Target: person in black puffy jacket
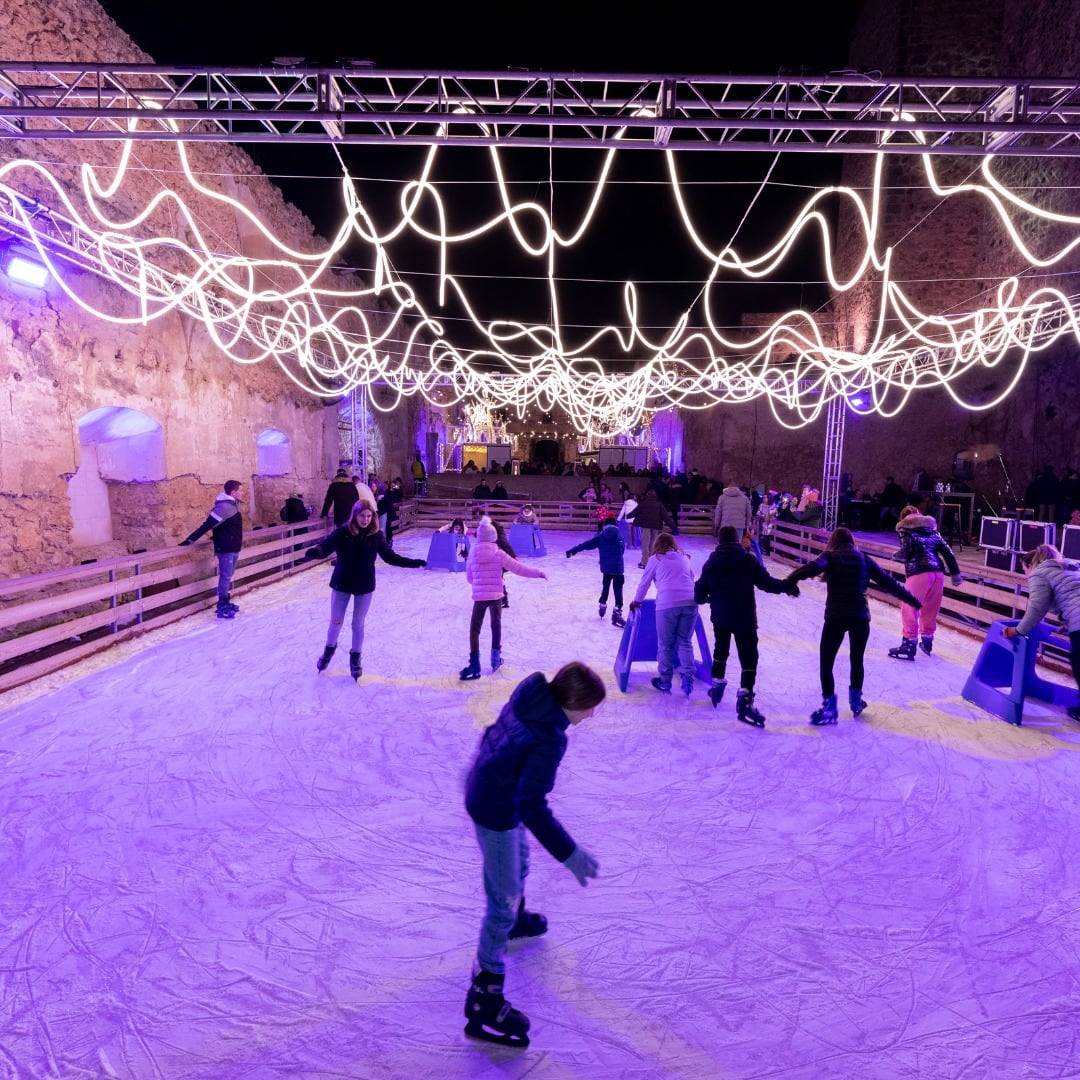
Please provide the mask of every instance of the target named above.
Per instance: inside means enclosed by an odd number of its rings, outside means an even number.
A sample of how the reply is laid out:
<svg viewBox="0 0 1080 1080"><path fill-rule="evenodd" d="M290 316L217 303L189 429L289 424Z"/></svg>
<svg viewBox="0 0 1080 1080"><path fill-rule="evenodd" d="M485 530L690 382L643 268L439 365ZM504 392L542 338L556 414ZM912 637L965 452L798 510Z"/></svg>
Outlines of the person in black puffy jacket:
<svg viewBox="0 0 1080 1080"><path fill-rule="evenodd" d="M901 605L902 627L902 643L889 651L890 657L914 661L916 653L916 641L926 655L931 655L938 614L943 599L944 577L948 573L954 586L959 586L963 581L956 558L949 545L940 535L935 518L920 513L916 507L908 505L903 509L896 530L900 539L900 547L893 557L905 564L906 588L923 603L919 610L906 603Z"/></svg>
<svg viewBox="0 0 1080 1080"><path fill-rule="evenodd" d="M305 559L324 558L336 552L337 558L330 582L331 596L331 614L324 651L317 661L317 671L324 671L335 653L349 602L353 601L352 644L350 655L350 669L353 679L359 679L362 673L361 660L365 621L375 587L375 556L392 565L407 568L426 567L426 560L405 558L394 552L379 529L374 513L366 502L357 501L353 506L346 524L340 527L319 543L307 548L304 553Z"/></svg>
<svg viewBox="0 0 1080 1080"><path fill-rule="evenodd" d="M533 673L517 685L496 721L484 733L466 781L465 807L473 823L482 855L486 905L466 1008L466 1034L492 1041L527 1046L528 1019L505 1003L502 993L507 945L511 937L537 936L547 930L545 917L525 910L524 887L529 867L528 830L553 857L568 868L582 886L597 875L598 863L574 841L549 808L546 798L554 787L557 770L567 747L567 729L591 716L607 694L602 679L584 664L575 661L565 665L548 681L542 673Z"/></svg>
<svg viewBox="0 0 1080 1080"><path fill-rule="evenodd" d="M844 636L848 635L850 654L850 676L849 701L853 715L857 716L867 707L862 695L864 679L863 660L870 630L870 613L865 593L871 581L889 593L918 609L922 603L878 565L875 560L857 549L852 532L846 526L833 530L825 549L820 556L793 571L785 580L796 582L820 575L825 578L827 588L824 618L819 647L819 667L823 701L822 708L811 713L811 722L818 726L836 723L838 714L833 667Z"/></svg>

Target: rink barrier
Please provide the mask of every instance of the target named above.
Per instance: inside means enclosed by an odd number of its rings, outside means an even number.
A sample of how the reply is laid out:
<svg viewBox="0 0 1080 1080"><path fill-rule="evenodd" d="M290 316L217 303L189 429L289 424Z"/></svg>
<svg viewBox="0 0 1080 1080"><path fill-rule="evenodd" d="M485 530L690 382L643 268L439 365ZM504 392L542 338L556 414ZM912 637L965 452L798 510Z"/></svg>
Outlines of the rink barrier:
<svg viewBox="0 0 1080 1080"><path fill-rule="evenodd" d="M962 692L963 698L1008 722L1018 726L1022 724L1025 698L1032 698L1066 708L1077 704L1077 689L1046 681L1036 673L1036 661L1041 647L1054 639L1058 629L1043 621L1025 637L1004 637L1004 629L1018 625L1016 620L999 620L991 624Z"/></svg>
<svg viewBox="0 0 1080 1080"><path fill-rule="evenodd" d="M0 583L0 692L63 668L73 662L153 629L216 606L217 563L210 540L188 547L175 546L123 556ZM301 549L328 535L333 526L323 520L247 530L233 582L233 596L240 597L255 587L321 565L316 561L302 559Z"/></svg>
<svg viewBox="0 0 1080 1080"><path fill-rule="evenodd" d="M632 665L636 662L650 662L655 664L658 658L655 599L647 599L634 611L629 614L622 633L613 668L620 690L627 693ZM698 655L695 661L697 678L704 681L707 685L711 682L712 654L700 613L696 618L694 632Z"/></svg>

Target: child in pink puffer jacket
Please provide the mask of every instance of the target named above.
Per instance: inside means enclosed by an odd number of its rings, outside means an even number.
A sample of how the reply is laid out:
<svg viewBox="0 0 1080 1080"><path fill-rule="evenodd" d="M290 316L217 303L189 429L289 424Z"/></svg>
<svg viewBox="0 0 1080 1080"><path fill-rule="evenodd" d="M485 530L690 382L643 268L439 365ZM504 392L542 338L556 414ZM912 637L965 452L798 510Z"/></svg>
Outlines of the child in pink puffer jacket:
<svg viewBox="0 0 1080 1080"><path fill-rule="evenodd" d="M497 547L497 532L489 517L484 517L477 526L476 537L477 541L471 548L466 565L466 579L472 585L473 607L470 625L470 662L460 673L461 680L479 679L481 672L479 661L479 636L486 612L490 613L491 635L491 666L493 672L501 666L501 619L504 590L501 576L505 569L525 577L546 579L547 575L541 570L536 570L526 566Z"/></svg>

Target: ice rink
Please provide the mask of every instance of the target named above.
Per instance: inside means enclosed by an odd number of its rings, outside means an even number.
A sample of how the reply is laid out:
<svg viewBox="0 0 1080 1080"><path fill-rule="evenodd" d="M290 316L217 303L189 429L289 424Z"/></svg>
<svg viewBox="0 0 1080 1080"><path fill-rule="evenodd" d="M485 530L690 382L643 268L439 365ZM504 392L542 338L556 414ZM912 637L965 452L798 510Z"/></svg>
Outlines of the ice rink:
<svg viewBox="0 0 1080 1080"><path fill-rule="evenodd" d="M583 534L546 531L548 582L508 578L511 606L503 618L505 668L490 677L485 626L480 681L461 683L471 602L464 575L379 566L359 685L348 678L347 632L328 673L315 673L328 619L328 564L245 596L234 622L198 614L1 699L3 887L0 891L0 1076L26 1078L292 1078L734 1080L748 1078L896 1080L1080 1077L1080 724L1033 704L1019 729L966 704L959 694L980 642L940 629L933 657L906 664L885 655L899 639L899 611L874 601L863 713L854 721L846 707L846 648L836 668L842 708L838 727L812 728L824 585L806 582L799 599L759 594L761 731L736 722L733 689L715 711L700 686L689 699L652 690L653 665L636 665L626 694L611 675L620 632L596 616L600 577L595 553L562 558ZM513 946L506 995L532 1019L531 1047L515 1051L466 1039L462 1011L483 903L478 849L462 805L462 781L481 732L523 676L580 658L605 675L610 695L595 717L574 729L550 804L575 839L599 859L601 876L586 889L536 845L527 901L550 918L549 934ZM396 541L402 554L424 557L429 537L421 532ZM711 542L682 537L699 571ZM641 573L627 557L628 601Z"/></svg>

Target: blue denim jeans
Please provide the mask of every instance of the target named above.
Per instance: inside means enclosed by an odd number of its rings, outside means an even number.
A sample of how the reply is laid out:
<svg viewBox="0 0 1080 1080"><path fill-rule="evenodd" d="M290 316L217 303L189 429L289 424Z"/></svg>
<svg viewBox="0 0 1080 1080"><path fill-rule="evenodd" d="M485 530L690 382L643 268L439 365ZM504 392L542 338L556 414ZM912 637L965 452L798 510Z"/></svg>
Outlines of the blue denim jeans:
<svg viewBox="0 0 1080 1080"><path fill-rule="evenodd" d="M218 571L217 594L219 600L226 600L229 596L233 578L240 553L218 553L216 557L218 561Z"/></svg>
<svg viewBox="0 0 1080 1080"><path fill-rule="evenodd" d="M331 617L327 635L327 646L337 646L349 601L353 600L352 637L351 651L362 652L366 616L372 600L373 592L355 596L336 590L331 590Z"/></svg>
<svg viewBox="0 0 1080 1080"><path fill-rule="evenodd" d="M494 831L473 823L483 858L483 876L486 901L486 910L481 929L477 953L477 958L482 969L495 974L506 974L505 958L510 931L515 923L519 901L524 896L524 887L529 868L529 844L524 824L506 831Z"/></svg>
<svg viewBox="0 0 1080 1080"><path fill-rule="evenodd" d="M693 678L696 670L693 653L692 636L695 627L698 609L694 604L656 609L656 624L658 659L658 674L666 682L671 682L676 654L678 658L678 671L681 676Z"/></svg>

